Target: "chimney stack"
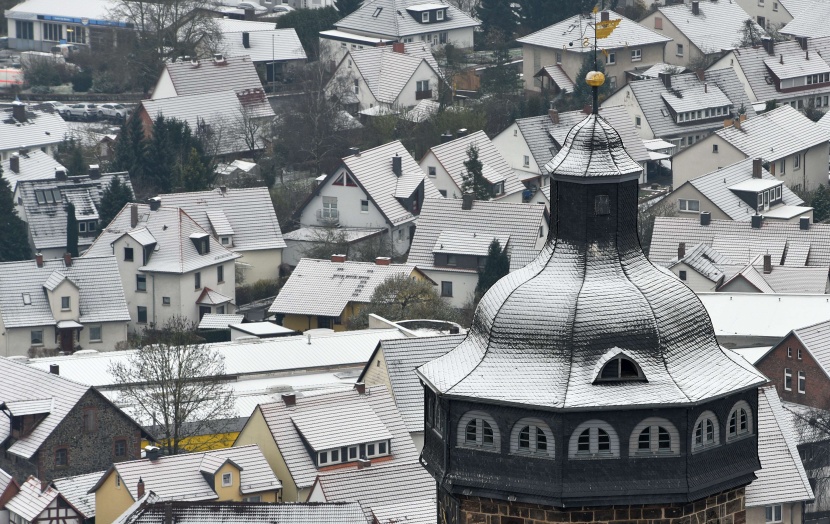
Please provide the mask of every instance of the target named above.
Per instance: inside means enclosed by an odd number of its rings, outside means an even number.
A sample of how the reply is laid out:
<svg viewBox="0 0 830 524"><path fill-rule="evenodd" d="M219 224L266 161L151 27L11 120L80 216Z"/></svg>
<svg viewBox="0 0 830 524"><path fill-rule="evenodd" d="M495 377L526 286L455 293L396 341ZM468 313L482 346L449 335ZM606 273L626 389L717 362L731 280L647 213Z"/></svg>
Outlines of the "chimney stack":
<svg viewBox="0 0 830 524"><path fill-rule="evenodd" d="M764 218L760 215L756 214L751 217L751 227L754 229L760 229L762 224L762 218Z"/></svg>
<svg viewBox="0 0 830 524"><path fill-rule="evenodd" d="M55 179L58 180L66 180L67 178L67 173L65 169L59 168L55 168Z"/></svg>
<svg viewBox="0 0 830 524"><path fill-rule="evenodd" d="M560 122L559 114L557 110L555 109L550 109L549 108L548 113L549 116L552 124L558 125Z"/></svg>
<svg viewBox="0 0 830 524"><path fill-rule="evenodd" d="M72 257L71 253L66 252L68 253L64 253L63 257L65 266L67 268L72 266Z"/></svg>
<svg viewBox="0 0 830 524"><path fill-rule="evenodd" d="M357 463L358 469L363 469L367 468L371 466L371 461L367 459L363 458L357 459Z"/></svg>
<svg viewBox="0 0 830 524"><path fill-rule="evenodd" d="M452 141L454 137L453 136L448 130L447 132L441 135L441 144L446 143Z"/></svg>
<svg viewBox="0 0 830 524"><path fill-rule="evenodd" d="M242 32L242 41L243 47L247 49L250 48L250 33L248 32Z"/></svg>
<svg viewBox="0 0 830 524"><path fill-rule="evenodd" d="M466 136L468 132L468 129L466 128L459 128L456 133L456 137L459 138Z"/></svg>
<svg viewBox="0 0 830 524"><path fill-rule="evenodd" d="M799 220L799 226L801 230L808 230L810 226L810 221L809 217L801 217Z"/></svg>
<svg viewBox="0 0 830 524"><path fill-rule="evenodd" d="M137 493L138 499L140 499L144 496L145 492L145 486L142 477L140 477L137 484Z"/></svg>
<svg viewBox="0 0 830 524"><path fill-rule="evenodd" d="M88 174L91 180L92 179L99 179L101 176L100 166L97 164L91 164L88 168Z"/></svg>
<svg viewBox="0 0 830 524"><path fill-rule="evenodd" d="M678 245L678 251L677 256L678 260L683 259L685 256L685 246L686 248L685 242L680 242Z"/></svg>
<svg viewBox="0 0 830 524"><path fill-rule="evenodd" d="M152 197L147 200L148 203L151 211L156 211L160 208L162 203L160 198L158 197ZM136 223L137 221L137 216L136 218Z"/></svg>
<svg viewBox="0 0 830 524"><path fill-rule="evenodd" d="M20 173L20 158L18 154L17 153L13 153L10 157L10 170L15 173Z"/></svg>
<svg viewBox="0 0 830 524"><path fill-rule="evenodd" d="M376 257L375 261L376 265L387 266L391 264L391 258L389 257Z"/></svg>
<svg viewBox="0 0 830 524"><path fill-rule="evenodd" d="M469 210L473 208L474 195L470 193L466 193L462 195L462 210Z"/></svg>
<svg viewBox="0 0 830 524"><path fill-rule="evenodd" d="M344 263L347 259L347 255L343 254L332 254L330 260L331 262L336 263Z"/></svg>
<svg viewBox="0 0 830 524"><path fill-rule="evenodd" d="M405 52L405 47L404 43L400 42L394 42L392 45L393 52L404 54Z"/></svg>
<svg viewBox="0 0 830 524"><path fill-rule="evenodd" d="M696 68L695 73L697 76L698 80L702 82L705 81L705 70L703 69L697 69Z"/></svg>
<svg viewBox="0 0 830 524"><path fill-rule="evenodd" d="M43 480L41 480L41 493L45 493L49 488L49 481Z"/></svg>
<svg viewBox="0 0 830 524"><path fill-rule="evenodd" d="M771 38L766 36L761 38L761 42L764 49L769 55L774 56L775 52L775 41Z"/></svg>
<svg viewBox="0 0 830 524"><path fill-rule="evenodd" d="M35 258L35 262L36 260L37 267L41 268L43 267L43 263L44 261L42 253L36 253Z"/></svg>
<svg viewBox="0 0 830 524"><path fill-rule="evenodd" d="M352 156L360 156L360 148L356 147L350 147L349 150L349 154Z"/></svg>
<svg viewBox="0 0 830 524"><path fill-rule="evenodd" d="M699 5L699 1L695 0L693 0L691 4L692 4L692 14L696 16L700 14Z"/></svg>
<svg viewBox="0 0 830 524"><path fill-rule="evenodd" d="M137 226L138 222L138 208L137 204L131 204L130 209L130 224L131 228L135 228Z"/></svg>
<svg viewBox="0 0 830 524"><path fill-rule="evenodd" d="M294 393L283 393L281 397L283 401L286 406L294 406L296 403L296 394Z"/></svg>
<svg viewBox="0 0 830 524"><path fill-rule="evenodd" d="M27 121L26 105L18 100L15 100L12 104L12 111L14 120L22 123Z"/></svg>
<svg viewBox="0 0 830 524"><path fill-rule="evenodd" d="M771 255L766 253L763 257L763 273L766 274L770 274L772 271Z"/></svg>
<svg viewBox="0 0 830 524"><path fill-rule="evenodd" d="M706 211L700 213L700 225L703 226L707 226L709 225L711 220L711 216L710 212Z"/></svg>
<svg viewBox="0 0 830 524"><path fill-rule="evenodd" d="M402 177L402 158L396 154L392 159L392 170L394 174L398 177Z"/></svg>
<svg viewBox="0 0 830 524"><path fill-rule="evenodd" d="M665 72L661 72L657 74L659 78L667 89L671 89L672 85L671 80L671 76L669 73Z"/></svg>
<svg viewBox="0 0 830 524"><path fill-rule="evenodd" d="M249 21L254 21L255 19L255 9L251 8L248 8L244 9L244 20Z"/></svg>
<svg viewBox="0 0 830 524"><path fill-rule="evenodd" d="M762 158L754 158L752 164L752 178L758 179L762 179Z"/></svg>
<svg viewBox="0 0 830 524"><path fill-rule="evenodd" d="M741 130L741 126L742 120L740 117L733 120L733 127L738 130Z"/></svg>
<svg viewBox="0 0 830 524"><path fill-rule="evenodd" d="M151 461L156 461L159 457L159 448L153 445L145 446L145 457Z"/></svg>
<svg viewBox="0 0 830 524"><path fill-rule="evenodd" d="M50 368L49 369L50 373L56 375L60 375L60 369L58 364L50 364Z"/></svg>
<svg viewBox="0 0 830 524"><path fill-rule="evenodd" d="M354 386L354 388L358 393L359 394L363 395L366 391L365 384L364 382L356 382Z"/></svg>
<svg viewBox="0 0 830 524"><path fill-rule="evenodd" d="M610 15L609 11L605 10L604 10L599 14L601 15L600 17L601 21L609 21Z"/></svg>
<svg viewBox="0 0 830 524"><path fill-rule="evenodd" d="M219 189L222 194L225 194L227 191L227 186L223 185L218 187L220 188Z"/></svg>

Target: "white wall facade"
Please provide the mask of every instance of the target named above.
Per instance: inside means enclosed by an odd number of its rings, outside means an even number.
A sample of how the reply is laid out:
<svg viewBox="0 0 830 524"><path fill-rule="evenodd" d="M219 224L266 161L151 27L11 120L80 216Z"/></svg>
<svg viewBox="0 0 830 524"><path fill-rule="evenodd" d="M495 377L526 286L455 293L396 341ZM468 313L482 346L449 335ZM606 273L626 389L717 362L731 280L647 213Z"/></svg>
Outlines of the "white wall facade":
<svg viewBox="0 0 830 524"><path fill-rule="evenodd" d="M695 60L699 60L705 54L693 44L689 38L666 17L661 12L657 11L649 15L641 21L639 23L645 27L667 37L672 38L673 42L668 42L665 49L665 63L686 67ZM655 23L655 18L662 18L661 28L658 28ZM678 45L682 45L682 53L678 54Z"/></svg>
<svg viewBox="0 0 830 524"><path fill-rule="evenodd" d="M654 134L645 116L639 103L630 86L627 85L614 93L602 104L609 107L618 105L623 106L629 115L632 124L640 137L646 140L657 138ZM640 120L640 125L636 124L638 117Z"/></svg>
<svg viewBox="0 0 830 524"><path fill-rule="evenodd" d="M60 349L60 342L55 325L33 326L5 329L0 318L0 346L3 357L22 356L27 356L30 348L43 351L54 351ZM128 322L120 322L84 323L84 329L80 330L77 342L83 350L92 349L102 351L113 351L119 343L127 340L128 330ZM32 334L35 330L43 332L43 344L32 346ZM90 340L90 328L94 326L101 326L101 340Z"/></svg>
<svg viewBox="0 0 830 524"><path fill-rule="evenodd" d="M473 298L478 281L478 273L474 271L449 271L431 268L432 269L421 268L427 276L437 283L437 290L440 295L442 288L442 282L452 282L452 289L453 293L451 297L444 297L452 307L461 308Z"/></svg>
<svg viewBox="0 0 830 524"><path fill-rule="evenodd" d="M767 27L782 26L789 22L793 19L793 15L782 6L778 0L736 0L736 3L753 19L757 21L759 16L765 17Z"/></svg>
<svg viewBox="0 0 830 524"><path fill-rule="evenodd" d="M155 86L150 98L154 99L161 98L177 97L177 93L169 73L166 68L162 72Z"/></svg>
<svg viewBox="0 0 830 524"><path fill-rule="evenodd" d="M549 184L549 179L548 174L542 167L537 164L518 125L515 122L492 139L493 143L516 174L519 179L524 181L534 177L538 177L540 187Z"/></svg>

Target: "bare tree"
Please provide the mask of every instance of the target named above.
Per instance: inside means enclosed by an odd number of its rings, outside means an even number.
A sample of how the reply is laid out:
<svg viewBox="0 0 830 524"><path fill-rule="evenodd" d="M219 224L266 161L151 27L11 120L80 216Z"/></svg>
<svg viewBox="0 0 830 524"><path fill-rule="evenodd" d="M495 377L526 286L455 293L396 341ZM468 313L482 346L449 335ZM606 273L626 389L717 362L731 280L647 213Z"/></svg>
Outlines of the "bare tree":
<svg viewBox="0 0 830 524"><path fill-rule="evenodd" d="M225 373L224 357L204 344L196 333L196 325L183 317L173 317L158 330L146 330L141 338L141 347L124 360L118 360L110 365L109 369L120 389L119 402L133 407L137 420L143 425L152 427L166 453L171 454L210 448L223 438L228 428L228 423L235 415L234 400L231 392L222 380Z"/></svg>
<svg viewBox="0 0 830 524"><path fill-rule="evenodd" d="M242 105L240 111L234 118L232 134L239 142L247 147L253 159L258 160L263 150L265 143L265 138L264 134L270 127L268 122L261 117L255 115L248 106Z"/></svg>

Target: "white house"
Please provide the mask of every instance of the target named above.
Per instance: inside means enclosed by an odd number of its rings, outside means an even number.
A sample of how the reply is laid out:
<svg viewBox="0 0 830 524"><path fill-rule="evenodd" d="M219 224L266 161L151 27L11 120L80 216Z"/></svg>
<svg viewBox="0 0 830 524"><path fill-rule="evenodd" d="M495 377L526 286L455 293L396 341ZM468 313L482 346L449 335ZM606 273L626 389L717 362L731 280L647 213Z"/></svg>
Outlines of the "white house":
<svg viewBox="0 0 830 524"><path fill-rule="evenodd" d="M158 197L163 207L180 208L203 229L208 232L225 247L240 255L235 264L244 276L244 281L250 283L265 279L277 279L280 275L279 269L282 262L282 251L286 246L267 187L230 189L223 186L210 191L166 194Z"/></svg>
<svg viewBox="0 0 830 524"><path fill-rule="evenodd" d="M431 179L424 173L399 140L365 151L359 151L343 159L341 165L321 182L297 213L301 226L340 226L348 228L383 229L389 236L396 253L405 253L409 247L419 213L426 198L442 198Z"/></svg>
<svg viewBox="0 0 830 524"><path fill-rule="evenodd" d="M57 146L69 135L69 127L62 117L56 113L29 110L26 104L15 101L10 109L0 112L0 160L7 160L12 153L17 153L22 149L32 150L38 149L52 156L57 150Z"/></svg>
<svg viewBox="0 0 830 524"><path fill-rule="evenodd" d="M522 202L527 189L504 158L499 150L483 131L478 131L432 147L428 150L419 163L421 168L430 177L443 197L460 199L463 193L461 188L467 170L464 164L468 159L468 150L474 146L477 150L479 160L482 164L482 174L491 188L492 199L507 202Z"/></svg>
<svg viewBox="0 0 830 524"><path fill-rule="evenodd" d="M262 84L258 76L253 62L250 56L224 56L220 59L213 58L201 60L196 59L188 61L182 60L166 63L151 94L151 99L168 98L178 96L197 95L220 91L253 89L262 88Z"/></svg>
<svg viewBox="0 0 830 524"><path fill-rule="evenodd" d="M113 350L118 343L127 340L127 325L130 319L116 259L112 256L94 256L73 259L69 254L62 259L46 260L38 254L35 260L0 263L0 355L7 357L28 354L30 348L37 351L61 350L70 353L79 348Z"/></svg>
<svg viewBox="0 0 830 524"><path fill-rule="evenodd" d="M155 198L151 205L127 204L90 247L83 258L115 254L131 318L130 329L135 330L148 326L162 325L173 316L182 316L196 322L206 313L233 313L235 305L235 280L234 261L241 256L225 247L179 208L162 207Z"/></svg>
<svg viewBox="0 0 830 524"><path fill-rule="evenodd" d="M780 28L802 13L809 12L808 8L811 2L807 0L736 0L736 3L754 20L761 25L767 28Z"/></svg>

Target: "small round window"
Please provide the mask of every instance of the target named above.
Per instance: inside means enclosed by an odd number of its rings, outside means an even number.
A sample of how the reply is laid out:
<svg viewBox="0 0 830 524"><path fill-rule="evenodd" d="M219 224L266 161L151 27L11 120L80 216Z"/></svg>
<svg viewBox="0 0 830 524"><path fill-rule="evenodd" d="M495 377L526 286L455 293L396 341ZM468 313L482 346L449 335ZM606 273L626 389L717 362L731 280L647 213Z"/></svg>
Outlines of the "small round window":
<svg viewBox="0 0 830 524"><path fill-rule="evenodd" d="M645 381L645 377L640 368L634 361L622 355L619 355L609 360L603 367L600 372L597 381L625 381L638 380Z"/></svg>

